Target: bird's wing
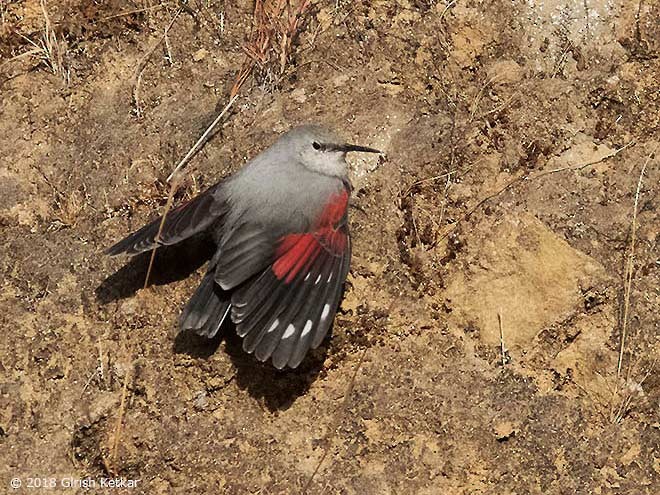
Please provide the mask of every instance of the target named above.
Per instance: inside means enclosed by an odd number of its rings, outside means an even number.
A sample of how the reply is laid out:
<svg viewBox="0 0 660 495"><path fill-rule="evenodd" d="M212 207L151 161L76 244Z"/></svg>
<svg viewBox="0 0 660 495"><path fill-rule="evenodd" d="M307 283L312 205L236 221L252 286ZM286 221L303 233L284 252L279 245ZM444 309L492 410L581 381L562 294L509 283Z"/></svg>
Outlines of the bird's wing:
<svg viewBox="0 0 660 495"><path fill-rule="evenodd" d="M215 281L225 290L231 290L241 285L263 270L272 263L278 233L258 223L250 222L244 222L231 229L228 235L220 241L219 248L220 254L215 269Z"/></svg>
<svg viewBox="0 0 660 495"><path fill-rule="evenodd" d="M274 243L275 249L267 266L245 283L236 288L233 293L231 315L240 336L244 337L243 348L263 362L271 357L276 368L297 367L309 349L318 347L329 330L339 303L342 287L348 273L351 253L350 237L347 224L347 212L348 193L345 191L333 197L327 205L319 222L309 232L291 233L281 237ZM255 242L258 252L260 244L248 238L245 242ZM240 265L240 258L234 261Z"/></svg>
<svg viewBox="0 0 660 495"><path fill-rule="evenodd" d="M227 204L221 197L220 184L216 184L204 192L187 202L168 212L166 216L162 231L157 243L155 241L160 227L162 216L131 234L108 249L106 253L113 256L124 253L132 255L153 249L157 245L170 245L175 244L207 229L227 212Z"/></svg>

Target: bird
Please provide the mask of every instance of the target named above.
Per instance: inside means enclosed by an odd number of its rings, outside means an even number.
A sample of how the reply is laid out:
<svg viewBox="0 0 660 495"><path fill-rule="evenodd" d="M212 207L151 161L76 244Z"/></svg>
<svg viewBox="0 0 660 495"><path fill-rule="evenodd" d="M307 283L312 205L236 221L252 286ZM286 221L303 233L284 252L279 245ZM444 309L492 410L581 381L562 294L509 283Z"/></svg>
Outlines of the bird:
<svg viewBox="0 0 660 495"><path fill-rule="evenodd" d="M107 249L106 254L113 256L123 254L132 255L179 243L199 234L210 235L216 247L201 283L183 309L179 322L180 331L190 331L210 339L216 335L228 317L242 341L242 349L263 362L269 360L276 369L297 368L310 349L315 349L322 343L332 324L339 305L351 258L351 240L348 221L348 209L352 186L348 176L347 152L381 153L378 149L346 143L332 129L316 124L305 124L285 132L269 147L249 161L239 170L165 215L160 236L161 216Z"/></svg>

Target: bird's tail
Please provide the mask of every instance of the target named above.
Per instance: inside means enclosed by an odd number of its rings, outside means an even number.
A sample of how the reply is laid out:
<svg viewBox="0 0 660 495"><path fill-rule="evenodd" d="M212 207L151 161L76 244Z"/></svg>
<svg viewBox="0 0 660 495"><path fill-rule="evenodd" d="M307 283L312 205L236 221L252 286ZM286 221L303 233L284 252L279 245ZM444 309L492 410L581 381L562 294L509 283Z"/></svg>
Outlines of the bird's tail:
<svg viewBox="0 0 660 495"><path fill-rule="evenodd" d="M187 304L181 316L180 323L181 330L191 330L200 335L208 338L212 338L216 335L229 313L231 305L229 294L222 290L219 285L215 283L213 270L209 270L199 286Z"/></svg>

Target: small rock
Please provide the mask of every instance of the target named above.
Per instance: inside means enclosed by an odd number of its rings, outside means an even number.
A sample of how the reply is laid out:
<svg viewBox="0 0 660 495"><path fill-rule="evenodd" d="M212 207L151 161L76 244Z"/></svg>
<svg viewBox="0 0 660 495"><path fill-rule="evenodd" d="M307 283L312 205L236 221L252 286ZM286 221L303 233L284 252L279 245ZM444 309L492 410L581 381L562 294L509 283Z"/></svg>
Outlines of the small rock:
<svg viewBox="0 0 660 495"><path fill-rule="evenodd" d="M307 98L306 93L304 88L298 88L291 92L291 98L296 102L301 104L306 102Z"/></svg>
<svg viewBox="0 0 660 495"><path fill-rule="evenodd" d="M120 307L120 311L123 315L128 316L136 314L138 307L138 301L134 298L130 298L132 299L127 299L121 303Z"/></svg>
<svg viewBox="0 0 660 495"><path fill-rule="evenodd" d="M194 408L199 411L203 410L207 407L208 403L208 397L205 391L201 391L196 394L196 396L194 400Z"/></svg>
<svg viewBox="0 0 660 495"><path fill-rule="evenodd" d="M87 405L87 421L86 426L92 425L107 417L114 410L118 407L120 400L120 396L113 392L102 392L98 391L93 397Z"/></svg>
<svg viewBox="0 0 660 495"><path fill-rule="evenodd" d="M515 435L516 429L515 425L510 421L504 421L497 423L494 427L494 431L498 442L503 442L508 440Z"/></svg>
<svg viewBox="0 0 660 495"><path fill-rule="evenodd" d="M639 444L633 444L627 451L627 452L623 454L620 459L621 464L625 466L629 466L633 461L638 460L641 452L641 448Z"/></svg>
<svg viewBox="0 0 660 495"><path fill-rule="evenodd" d="M512 60L502 60L491 65L488 70L488 77L494 84L518 83L524 78L524 71L519 64Z"/></svg>
<svg viewBox="0 0 660 495"><path fill-rule="evenodd" d="M204 59L209 53L207 49L202 48L194 53L193 56L193 60L194 62L198 62Z"/></svg>

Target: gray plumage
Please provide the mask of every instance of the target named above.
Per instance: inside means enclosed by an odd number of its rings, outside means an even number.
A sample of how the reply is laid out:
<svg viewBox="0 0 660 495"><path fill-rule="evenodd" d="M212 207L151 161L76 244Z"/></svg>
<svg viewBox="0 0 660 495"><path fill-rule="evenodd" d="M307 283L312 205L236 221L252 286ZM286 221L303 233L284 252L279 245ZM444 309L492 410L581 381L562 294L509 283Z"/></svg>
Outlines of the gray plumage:
<svg viewBox="0 0 660 495"><path fill-rule="evenodd" d="M309 349L319 347L333 320L350 263L350 237L348 229L347 207L350 191L345 156L348 151L378 152L374 149L343 143L335 133L321 126L305 125L287 132L272 145L245 165L242 169L167 215L158 245L172 245L200 233L210 234L217 246L217 250L200 285L184 309L180 321L181 328L212 338L229 315L243 341L243 348L263 362L270 358L276 368L297 367ZM156 220L111 247L107 254L134 254L154 249L161 218Z"/></svg>

